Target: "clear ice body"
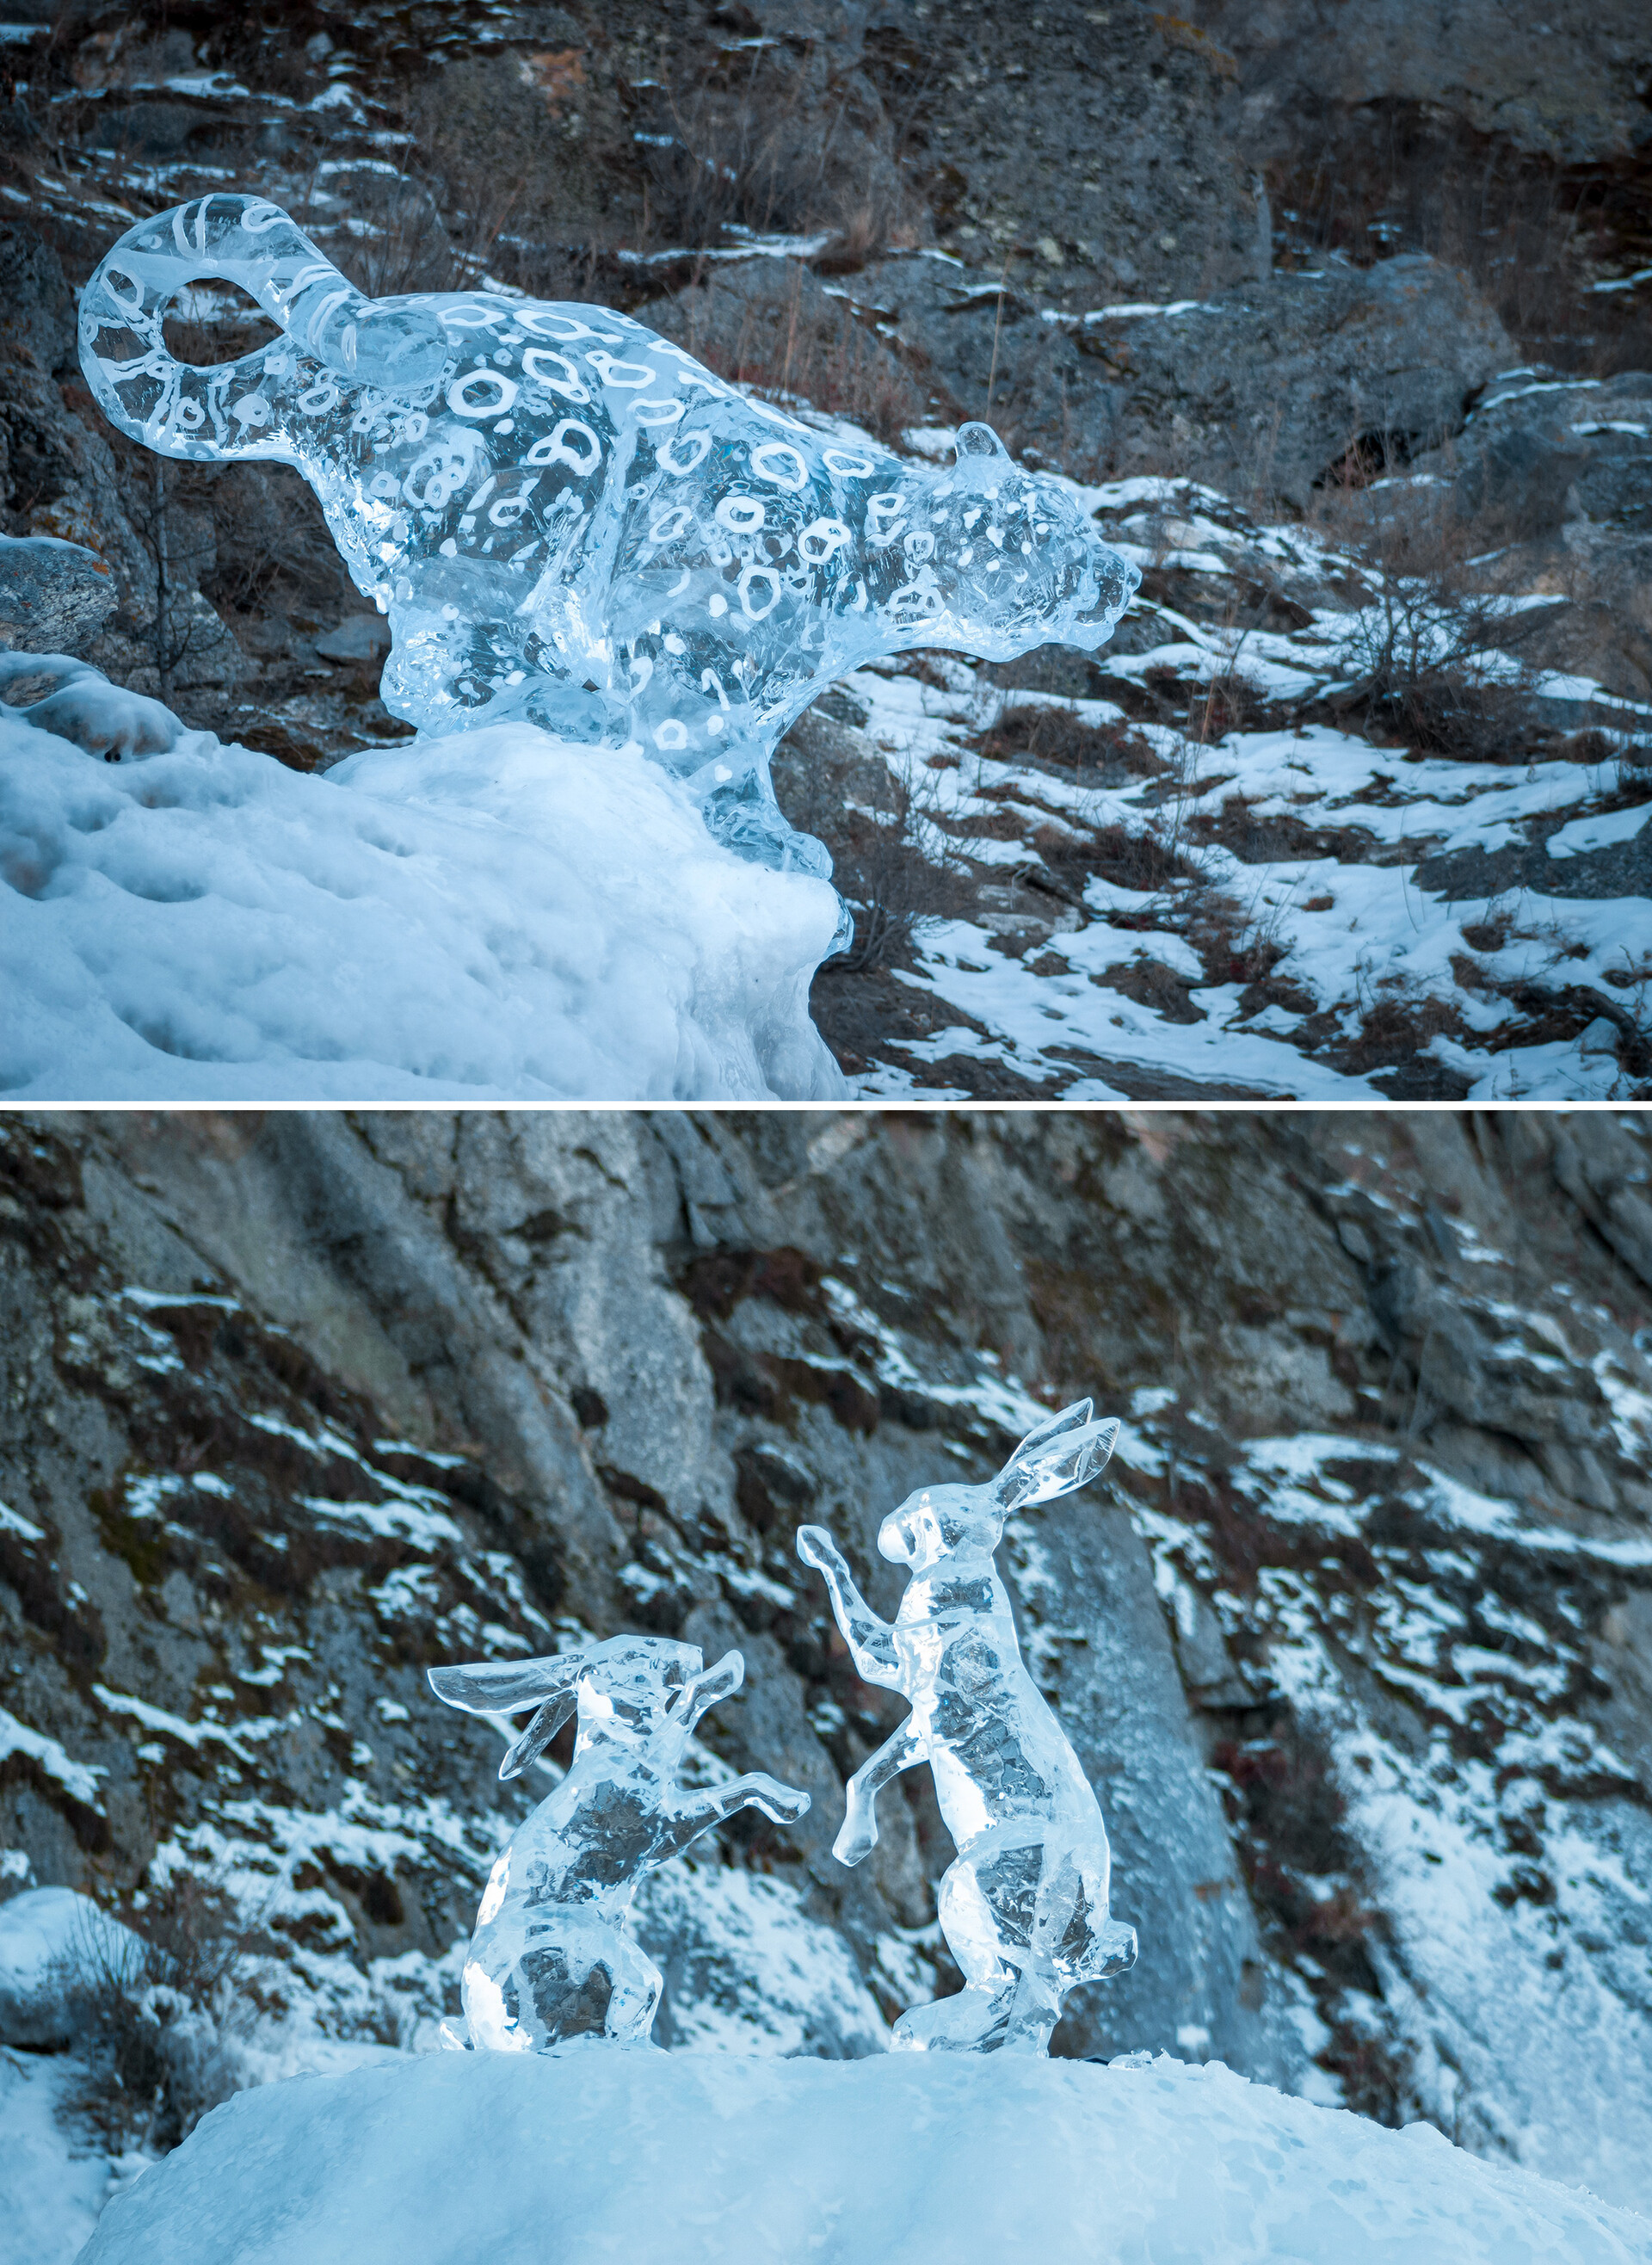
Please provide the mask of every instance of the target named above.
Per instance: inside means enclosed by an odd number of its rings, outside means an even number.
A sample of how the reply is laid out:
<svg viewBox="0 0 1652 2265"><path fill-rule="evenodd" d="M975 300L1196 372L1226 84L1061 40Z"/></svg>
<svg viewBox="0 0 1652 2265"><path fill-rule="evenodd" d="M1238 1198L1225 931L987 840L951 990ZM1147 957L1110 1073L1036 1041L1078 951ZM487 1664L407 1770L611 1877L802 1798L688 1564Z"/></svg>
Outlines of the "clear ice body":
<svg viewBox="0 0 1652 2265"><path fill-rule="evenodd" d="M593 305L535 303L486 292L365 299L277 206L241 193L215 193L135 225L101 261L81 300L80 359L96 399L119 430L169 456L200 461L264 458L293 463L313 487L356 585L388 614L393 642L381 691L391 710L426 732L524 717L572 741L638 747L691 786L716 836L762 863L830 873L825 848L790 827L774 800L768 759L790 724L832 681L868 660L917 645L1006 659L1051 640L1098 649L1139 580L1058 484L1016 469L986 426L964 426L952 468L909 463L867 441L834 438L733 389L637 321ZM237 361L209 368L179 363L162 333L168 302L189 282L232 280L282 324L283 336Z"/></svg>
<svg viewBox="0 0 1652 2265"><path fill-rule="evenodd" d="M471 2044L491 2050L543 2050L581 2036L646 2045L663 1987L662 1975L624 1927L638 1880L742 1808L754 1805L775 1821L794 1822L809 1810L810 1795L756 1772L708 1790L687 1792L676 1783L695 1725L710 1707L741 1686L743 1656L732 1650L707 1671L698 1649L669 1640L624 1635L581 1650L528 1660L430 1669L427 1678L439 1698L469 1712L492 1715L536 1710L500 1764L501 1780L519 1775L577 1712L574 1760L562 1782L519 1827L493 1866L463 1970L461 1993Z"/></svg>
<svg viewBox="0 0 1652 2265"><path fill-rule="evenodd" d="M871 1613L827 1529L804 1526L797 1535L798 1556L822 1573L858 1675L906 1695L913 1710L900 1727L853 1775L834 1853L846 1866L859 1864L877 1842L876 1794L905 1768L929 1763L942 1817L958 1851L938 1890L939 1923L966 1984L961 1994L906 2010L894 2027L894 2049L1045 2053L1068 1991L1126 1970L1137 1956L1134 1929L1110 1919L1110 1851L1098 1802L1065 1734L1022 1663L1008 1597L992 1562L1008 1516L1018 1507L1054 1498L1085 1484L1108 1460L1119 1431L1117 1421L1094 1421L1089 1400L1075 1403L1027 1436L994 1481L980 1486L942 1485L916 1491L881 1524L879 1553L912 1570L892 1628Z"/></svg>

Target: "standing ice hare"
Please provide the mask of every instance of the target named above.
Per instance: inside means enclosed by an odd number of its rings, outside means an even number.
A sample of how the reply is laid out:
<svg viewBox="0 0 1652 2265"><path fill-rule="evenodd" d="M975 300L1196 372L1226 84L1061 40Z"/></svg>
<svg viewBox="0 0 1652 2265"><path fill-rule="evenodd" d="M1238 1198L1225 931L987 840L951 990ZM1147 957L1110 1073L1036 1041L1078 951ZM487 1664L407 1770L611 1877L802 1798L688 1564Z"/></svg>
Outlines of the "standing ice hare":
<svg viewBox="0 0 1652 2265"><path fill-rule="evenodd" d="M913 1703L909 1718L853 1776L834 1853L847 1866L860 1863L877 1841L875 1795L899 1773L921 1761L930 1764L942 1817L959 1852L939 1887L939 1921L967 1985L960 1995L907 2010L895 2026L894 2046L915 2050L1046 2051L1067 1991L1128 1969L1137 1955L1134 1929L1109 1919L1110 1846L1097 1800L1063 1731L1022 1664L1008 1595L992 1564L1007 1517L1018 1507L1058 1497L1082 1485L1107 1462L1120 1428L1116 1421L1092 1422L1092 1402L1082 1400L1027 1435L995 1480L979 1486L942 1485L915 1492L882 1522L879 1552L913 1569L892 1628L871 1613L827 1530L806 1526L797 1534L798 1556L825 1575L838 1623L862 1679L900 1691Z"/></svg>
<svg viewBox="0 0 1652 2265"><path fill-rule="evenodd" d="M810 1809L809 1795L754 1773L706 1791L686 1793L676 1782L695 1725L709 1708L739 1687L745 1675L742 1654L733 1650L707 1671L699 1649L666 1640L624 1635L582 1650L513 1663L469 1664L429 1670L430 1685L446 1703L482 1715L538 1709L499 1765L500 1779L515 1776L541 1753L577 1708L578 1731L572 1764L563 1781L517 1830L492 1868L463 1971L461 1994L473 2045L497 2050L543 2050L577 2036L599 2035L622 2044L646 2044L664 1985L659 1970L623 1929L640 1876L746 1805L778 1821L796 1822Z"/></svg>

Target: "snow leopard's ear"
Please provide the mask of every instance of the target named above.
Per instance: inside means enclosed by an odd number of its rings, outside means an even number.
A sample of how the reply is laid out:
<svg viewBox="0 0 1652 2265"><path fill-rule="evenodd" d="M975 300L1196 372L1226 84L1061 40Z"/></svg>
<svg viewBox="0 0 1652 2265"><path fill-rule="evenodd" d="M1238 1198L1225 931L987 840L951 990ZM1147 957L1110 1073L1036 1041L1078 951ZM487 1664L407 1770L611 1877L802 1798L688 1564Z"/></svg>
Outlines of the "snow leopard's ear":
<svg viewBox="0 0 1652 2265"><path fill-rule="evenodd" d="M463 1664L427 1670L427 1680L438 1698L455 1708L477 1714L514 1714L563 1693L570 1694L587 1663L583 1652L572 1651L525 1660Z"/></svg>
<svg viewBox="0 0 1652 2265"><path fill-rule="evenodd" d="M1029 1504L1055 1499L1083 1485L1104 1467L1113 1451L1121 1426L1117 1419L1092 1420L1092 1402L1087 1399L1073 1404L1027 1435L992 1485L993 1500L1008 1511Z"/></svg>
<svg viewBox="0 0 1652 2265"><path fill-rule="evenodd" d="M969 458L995 458L1009 462L1008 453L996 433L984 422L970 421L958 427L956 442L957 456L960 466Z"/></svg>

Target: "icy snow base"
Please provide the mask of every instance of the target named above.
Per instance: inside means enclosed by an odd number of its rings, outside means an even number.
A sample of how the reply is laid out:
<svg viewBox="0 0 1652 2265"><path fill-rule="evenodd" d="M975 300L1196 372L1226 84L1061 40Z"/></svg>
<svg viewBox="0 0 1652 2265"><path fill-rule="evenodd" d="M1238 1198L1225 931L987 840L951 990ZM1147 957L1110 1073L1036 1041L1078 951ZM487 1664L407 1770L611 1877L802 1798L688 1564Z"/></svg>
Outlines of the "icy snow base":
<svg viewBox="0 0 1652 2265"><path fill-rule="evenodd" d="M266 756L193 732L149 760L107 766L47 732L0 721L0 1091L11 1101L555 1101L828 1099L844 1083L807 1016L808 984L832 940L838 903L827 883L749 865L712 841L687 794L644 757L568 746L527 725L506 725L356 754L324 777L294 774Z"/></svg>
<svg viewBox="0 0 1652 2265"><path fill-rule="evenodd" d="M1262 2259L1325 2265L1593 2265L1652 2255L1652 2225L1526 2173L1470 2158L1425 2125L1397 2132L1248 2083L1221 2067L882 2057L848 2063L624 2051L595 2045L540 2057L438 2053L400 2067L274 2085L236 2097L107 2210L82 2265L1226 2265Z"/></svg>

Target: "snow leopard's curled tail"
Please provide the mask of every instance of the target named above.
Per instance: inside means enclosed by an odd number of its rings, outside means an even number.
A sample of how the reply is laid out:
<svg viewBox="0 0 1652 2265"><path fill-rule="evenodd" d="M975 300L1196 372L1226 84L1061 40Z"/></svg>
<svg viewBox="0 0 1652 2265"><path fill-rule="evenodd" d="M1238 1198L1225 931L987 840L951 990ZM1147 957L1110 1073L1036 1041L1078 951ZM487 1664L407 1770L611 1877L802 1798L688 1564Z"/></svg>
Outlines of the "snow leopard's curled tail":
<svg viewBox="0 0 1652 2265"><path fill-rule="evenodd" d="M278 206L243 193L213 193L135 225L98 266L83 295L79 322L80 358L89 385L107 417L126 435L170 456L213 462L232 457L300 458L277 404L298 377L335 390L340 379L418 403L429 399L449 354L440 325L429 310L363 297ZM214 279L235 283L280 324L285 336L233 362L202 368L179 361L167 347L163 327L168 306L185 285Z"/></svg>

